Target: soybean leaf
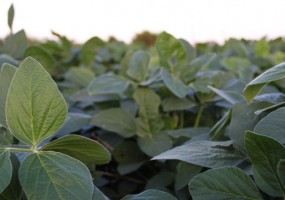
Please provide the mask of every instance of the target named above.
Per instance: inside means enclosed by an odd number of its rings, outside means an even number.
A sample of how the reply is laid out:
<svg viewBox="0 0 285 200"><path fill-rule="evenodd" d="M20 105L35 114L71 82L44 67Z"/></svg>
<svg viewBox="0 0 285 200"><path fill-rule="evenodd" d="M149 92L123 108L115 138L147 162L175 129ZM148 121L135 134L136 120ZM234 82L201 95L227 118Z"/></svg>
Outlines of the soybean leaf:
<svg viewBox="0 0 285 200"><path fill-rule="evenodd" d="M0 124L6 127L7 127L6 118L6 111L5 111L7 95L12 79L16 71L16 67L15 67L12 65L8 64L4 64L1 69L0 78Z"/></svg>
<svg viewBox="0 0 285 200"><path fill-rule="evenodd" d="M270 54L270 46L268 42L267 42L265 38L263 38L257 42L255 46L254 52L256 56L261 57L268 57Z"/></svg>
<svg viewBox="0 0 285 200"><path fill-rule="evenodd" d="M212 169L200 174L193 178L189 185L189 189L193 199L196 200L212 200L213 198L218 199L227 199L250 200L263 200L257 188L251 178L245 172L238 168L232 167L223 167L225 168Z"/></svg>
<svg viewBox="0 0 285 200"><path fill-rule="evenodd" d="M166 97L162 102L162 106L164 111L166 112L178 110L184 110L192 108L198 105L194 102L188 99L182 99L174 97Z"/></svg>
<svg viewBox="0 0 285 200"><path fill-rule="evenodd" d="M243 92L247 102L250 102L259 92L264 86L270 82L282 79L285 75L285 63L281 63L267 70L258 76L249 83L248 83Z"/></svg>
<svg viewBox="0 0 285 200"><path fill-rule="evenodd" d="M26 157L20 167L19 172L19 179L25 193L28 199L49 199L58 200L67 199L71 200L86 199L92 199L93 187L92 178L88 169L84 164L77 160L73 158L58 152L42 152L38 153L32 154Z"/></svg>
<svg viewBox="0 0 285 200"><path fill-rule="evenodd" d="M202 168L201 166L195 165L188 163L184 162L180 162L177 166L177 173L175 179L175 190L177 191L181 189L187 185L193 178L201 172Z"/></svg>
<svg viewBox="0 0 285 200"><path fill-rule="evenodd" d="M11 180L12 176L12 164L10 158L10 152L6 150L5 150L0 147L0 174L1 178L0 185L0 192L1 194L4 190L9 184Z"/></svg>
<svg viewBox="0 0 285 200"><path fill-rule="evenodd" d="M94 125L106 130L114 132L120 135L121 136L126 138L134 136L136 133L136 124L134 118L126 111L120 108L113 108L106 110L102 111L95 115L93 117L90 122L90 124Z"/></svg>
<svg viewBox="0 0 285 200"><path fill-rule="evenodd" d="M148 52L142 51L137 51L137 52L133 54L130 60L129 66L127 72L128 75L139 82L141 82L145 81L148 75L148 69L151 57L151 56Z"/></svg>
<svg viewBox="0 0 285 200"><path fill-rule="evenodd" d="M14 8L13 4L12 4L9 9L8 12L8 25L11 31L12 34L12 29L14 17Z"/></svg>
<svg viewBox="0 0 285 200"><path fill-rule="evenodd" d="M285 131L285 122L284 124L285 109L284 107L282 107L270 113L259 121L257 125L255 126L254 131L255 132L260 134L263 135L274 138L275 139L281 143L285 143L285 139L284 135Z"/></svg>
<svg viewBox="0 0 285 200"><path fill-rule="evenodd" d="M174 71L178 73L181 71L181 67L186 61L187 57L185 48L180 41L175 38L171 35L165 32L162 32L157 38L155 45L156 48L159 56L160 62L161 65L169 70L169 71L174 72Z"/></svg>
<svg viewBox="0 0 285 200"><path fill-rule="evenodd" d="M148 189L150 190L145 190L145 191L139 194L133 195L128 195L122 198L121 200L160 200L164 199L171 200L175 200L177 199L168 193L158 190L152 189Z"/></svg>
<svg viewBox="0 0 285 200"><path fill-rule="evenodd" d="M255 126L258 122L259 120L259 116L255 114L255 111L264 108L265 104L263 103L257 103L248 105L240 103L239 103L235 105L234 106L232 110L232 115L229 129L230 133L230 137L233 141L235 147L240 151L245 153L244 139L245 131L249 130L253 130Z"/></svg>
<svg viewBox="0 0 285 200"><path fill-rule="evenodd" d="M166 151L172 147L173 143L169 136L164 132L160 132L162 133L152 135L151 137L142 137L138 139L138 144L142 151L151 157L155 156L161 153Z"/></svg>
<svg viewBox="0 0 285 200"><path fill-rule="evenodd" d="M13 57L17 59L21 59L23 56L26 49L28 45L28 40L24 31L25 30L21 30L15 34L9 36L7 40L3 43L3 45L1 49L4 53L8 54Z"/></svg>
<svg viewBox="0 0 285 200"><path fill-rule="evenodd" d="M13 65L18 66L18 61L14 58L11 56L7 54L1 54L0 57L0 67L4 65L2 64L6 64L5 63Z"/></svg>
<svg viewBox="0 0 285 200"><path fill-rule="evenodd" d="M26 57L30 56L37 60L37 61L41 63L42 66L51 74L53 74L53 71L56 66L56 62L52 55L47 51L43 48L39 46L30 46L32 47L28 47L25 52L24 55Z"/></svg>
<svg viewBox="0 0 285 200"><path fill-rule="evenodd" d="M13 169L12 172L12 177L10 183L6 188L0 195L0 199L3 200L20 200L22 195L22 189L18 179L18 172L20 165L20 163L16 155L12 154L11 153L10 157Z"/></svg>
<svg viewBox="0 0 285 200"><path fill-rule="evenodd" d="M265 136L260 135L253 132L247 131L245 138L245 143L246 149L252 163L253 167L253 175L256 183L258 187L268 194L275 197L282 196L284 195L284 189L282 186L280 179L278 175L277 169L280 159L285 159L285 149L282 144L272 138Z"/></svg>
<svg viewBox="0 0 285 200"><path fill-rule="evenodd" d="M174 173L167 171L162 171L160 172L149 179L145 187L145 189L154 189L165 190L167 186L169 186L172 182L173 184L174 178Z"/></svg>
<svg viewBox="0 0 285 200"><path fill-rule="evenodd" d="M77 135L68 135L55 140L41 147L41 150L46 151L54 151L63 153L68 155L79 160L84 163L88 164L92 163L97 164L105 164L109 162L111 158L110 159L110 154L106 148L96 141Z"/></svg>
<svg viewBox="0 0 285 200"><path fill-rule="evenodd" d="M80 56L80 58L83 64L87 66L91 66L94 61L95 61L96 53L98 51L105 46L105 42L101 40L101 39L97 37L93 37L84 43L81 49Z"/></svg>
<svg viewBox="0 0 285 200"><path fill-rule="evenodd" d="M247 158L239 152L236 152L229 141L222 142L200 141L196 141L194 142L190 142L174 148L152 158L154 160L178 160L197 165L210 168L215 168L225 166L236 166L245 160Z"/></svg>
<svg viewBox="0 0 285 200"><path fill-rule="evenodd" d="M179 40L184 47L186 51L187 61L188 62L196 58L197 54L197 52L195 48L187 41L183 39L179 39Z"/></svg>
<svg viewBox="0 0 285 200"><path fill-rule="evenodd" d="M91 82L94 79L95 75L93 71L87 68L72 67L66 72L65 77L68 80L82 87L87 87Z"/></svg>
<svg viewBox="0 0 285 200"><path fill-rule="evenodd" d="M78 131L84 128L89 122L91 118L91 116L86 114L80 113L69 112L68 115L68 116L63 126L57 131L56 135L57 137L61 137L65 135L70 134L70 133Z"/></svg>
<svg viewBox="0 0 285 200"><path fill-rule="evenodd" d="M7 97L6 112L7 124L13 135L23 142L36 146L43 140L53 135L63 124L67 114L67 107L64 99L57 87L57 86L48 73L37 61L30 57L27 57L21 64L15 74L10 86Z"/></svg>
<svg viewBox="0 0 285 200"><path fill-rule="evenodd" d="M120 76L111 74L105 74L95 78L89 85L87 88L88 92L90 95L101 94L120 94L124 92L126 90L130 83L128 80Z"/></svg>
<svg viewBox="0 0 285 200"><path fill-rule="evenodd" d="M237 92L231 91L227 91L218 89L211 86L208 86L210 89L220 96L233 105L239 102L244 102L244 97L240 94Z"/></svg>
<svg viewBox="0 0 285 200"><path fill-rule="evenodd" d="M118 172L122 175L132 172L136 170L142 165L145 158L145 156L136 143L132 141L123 141L123 142L116 146L113 151L112 154L114 158L119 164L118 169L117 167Z"/></svg>
<svg viewBox="0 0 285 200"><path fill-rule="evenodd" d="M164 127L164 123L159 113L159 108L161 101L160 102L160 97L152 90L148 88L137 88L134 93L133 97L139 106L139 117L136 122L137 122L137 135L141 137L146 137L146 136L150 137L152 135L157 133Z"/></svg>
<svg viewBox="0 0 285 200"><path fill-rule="evenodd" d="M162 69L162 78L165 84L170 91L175 95L180 98L184 98L187 95L188 89L187 87L180 78L176 76L169 73L167 69Z"/></svg>
<svg viewBox="0 0 285 200"><path fill-rule="evenodd" d="M285 172L284 174L285 166L285 159L281 159L278 164L277 169L278 176L281 182L283 188L285 188Z"/></svg>
<svg viewBox="0 0 285 200"><path fill-rule="evenodd" d="M94 191L92 196L92 200L109 200L109 198L107 198L95 185L94 187Z"/></svg>

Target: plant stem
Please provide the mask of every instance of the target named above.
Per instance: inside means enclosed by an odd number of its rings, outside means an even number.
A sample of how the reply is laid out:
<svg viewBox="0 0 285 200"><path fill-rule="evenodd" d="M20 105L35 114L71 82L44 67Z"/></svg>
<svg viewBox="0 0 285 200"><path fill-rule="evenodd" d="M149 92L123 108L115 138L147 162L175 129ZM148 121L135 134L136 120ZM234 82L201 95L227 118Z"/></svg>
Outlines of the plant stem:
<svg viewBox="0 0 285 200"><path fill-rule="evenodd" d="M180 112L179 123L179 127L181 130L184 126L184 112L182 111Z"/></svg>
<svg viewBox="0 0 285 200"><path fill-rule="evenodd" d="M36 151L34 149L30 149L20 148L9 147L5 147L5 150L8 150L12 152L30 152L34 153Z"/></svg>
<svg viewBox="0 0 285 200"><path fill-rule="evenodd" d="M204 106L202 106L204 105L200 106L197 116L195 120L194 128L198 128L200 123L201 118L203 110L204 110Z"/></svg>

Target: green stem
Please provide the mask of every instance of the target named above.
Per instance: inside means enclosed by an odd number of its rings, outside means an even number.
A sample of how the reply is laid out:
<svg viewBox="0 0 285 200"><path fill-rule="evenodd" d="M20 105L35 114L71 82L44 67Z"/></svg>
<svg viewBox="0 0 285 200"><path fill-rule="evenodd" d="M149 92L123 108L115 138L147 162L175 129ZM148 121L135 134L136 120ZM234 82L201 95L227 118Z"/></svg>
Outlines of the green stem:
<svg viewBox="0 0 285 200"><path fill-rule="evenodd" d="M200 123L201 118L203 110L204 110L204 106L200 106L198 113L195 120L194 128L198 128Z"/></svg>
<svg viewBox="0 0 285 200"><path fill-rule="evenodd" d="M8 150L12 152L30 152L34 153L36 151L34 149L30 149L20 148L9 147L5 147L5 150Z"/></svg>
<svg viewBox="0 0 285 200"><path fill-rule="evenodd" d="M180 112L179 123L179 127L181 130L184 126L184 112L182 111Z"/></svg>

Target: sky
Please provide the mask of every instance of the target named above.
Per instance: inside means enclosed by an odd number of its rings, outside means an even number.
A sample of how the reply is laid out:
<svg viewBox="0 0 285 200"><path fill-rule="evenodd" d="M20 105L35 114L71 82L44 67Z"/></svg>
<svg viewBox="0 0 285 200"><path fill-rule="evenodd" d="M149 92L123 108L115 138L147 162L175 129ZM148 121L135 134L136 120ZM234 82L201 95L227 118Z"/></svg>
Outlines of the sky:
<svg viewBox="0 0 285 200"><path fill-rule="evenodd" d="M2 38L10 32L7 23L7 13L10 6L13 2L15 13L14 24L13 28L15 32L21 29L25 30L28 36L40 39L53 38L51 31L54 31L71 39L77 42L83 42L94 36L97 36L105 40L110 36L114 36L120 40L127 42L131 41L135 34L147 30L154 33L158 33L166 31L178 38L183 38L192 43L198 42L213 41L221 43L226 39L233 37L237 38L258 39L265 36L269 38L273 38L281 36L285 36L285 19L284 14L285 4L285 0L81 0L79 1L71 0L0 0L0 38Z"/></svg>

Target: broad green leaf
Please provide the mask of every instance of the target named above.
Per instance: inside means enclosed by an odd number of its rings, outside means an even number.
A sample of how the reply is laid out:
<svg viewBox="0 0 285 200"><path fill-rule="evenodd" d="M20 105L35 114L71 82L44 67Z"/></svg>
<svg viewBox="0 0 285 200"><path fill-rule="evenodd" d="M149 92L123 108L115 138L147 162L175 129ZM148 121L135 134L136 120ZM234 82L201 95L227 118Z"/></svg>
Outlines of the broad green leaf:
<svg viewBox="0 0 285 200"><path fill-rule="evenodd" d="M184 110L192 108L197 105L196 103L188 99L182 99L174 97L166 97L162 102L162 106L164 111L166 112L180 110Z"/></svg>
<svg viewBox="0 0 285 200"><path fill-rule="evenodd" d="M93 71L87 68L85 68L73 67L69 69L65 75L65 78L70 81L82 87L87 87L91 82L94 79L95 75Z"/></svg>
<svg viewBox="0 0 285 200"><path fill-rule="evenodd" d="M88 92L90 95L101 94L120 94L124 92L126 90L130 83L129 80L126 79L120 76L111 74L105 74L95 78L89 85L87 88Z"/></svg>
<svg viewBox="0 0 285 200"><path fill-rule="evenodd" d="M259 134L274 138L275 139L281 143L285 143L285 122L284 124L285 108L283 107L282 107L270 113L258 122L259 123L255 126L254 131L255 132Z"/></svg>
<svg viewBox="0 0 285 200"><path fill-rule="evenodd" d="M21 30L15 34L9 36L8 38L3 44L2 49L1 47L2 52L8 54L13 57L17 59L22 59L25 51L28 45L28 40L24 31L25 30Z"/></svg>
<svg viewBox="0 0 285 200"><path fill-rule="evenodd" d="M278 176L282 185L283 188L285 188L285 159L281 159L278 164L277 169Z"/></svg>
<svg viewBox="0 0 285 200"><path fill-rule="evenodd" d="M203 168L201 166L195 165L188 163L184 162L180 162L177 166L177 171L175 179L175 190L177 191L181 189L187 185L194 177L200 173Z"/></svg>
<svg viewBox="0 0 285 200"><path fill-rule="evenodd" d="M162 69L162 78L165 84L170 91L179 98L185 98L186 94L187 96L188 89L187 87L180 78L173 75L169 73L167 69Z"/></svg>
<svg viewBox="0 0 285 200"><path fill-rule="evenodd" d="M194 59L189 63L185 64L181 73L181 79L186 82L188 83L190 81L194 80L199 70L204 69L206 69L212 62L216 57L216 54L211 53L207 53L207 54L200 56Z"/></svg>
<svg viewBox="0 0 285 200"><path fill-rule="evenodd" d="M247 200L261 200L263 199L260 194L257 188L251 178L242 170L238 168L232 167L223 167L225 168L212 169L200 174L193 178L189 185L189 189L192 196L193 200L203 200L222 199Z"/></svg>
<svg viewBox="0 0 285 200"><path fill-rule="evenodd" d="M7 127L6 118L6 111L5 111L7 95L12 79L16 71L16 67L15 67L12 65L8 64L4 64L1 69L0 76L0 124L6 127Z"/></svg>
<svg viewBox="0 0 285 200"><path fill-rule="evenodd" d="M0 147L0 175L1 179L0 184L0 192L1 194L4 190L9 184L11 180L12 176L12 164L10 158L10 152L5 150Z"/></svg>
<svg viewBox="0 0 285 200"><path fill-rule="evenodd" d="M95 115L93 117L90 122L90 124L94 125L106 130L114 132L120 135L121 136L126 138L134 136L136 133L136 124L134 118L126 111L120 108L113 108L106 110L102 111Z"/></svg>
<svg viewBox="0 0 285 200"><path fill-rule="evenodd" d="M270 46L268 42L267 42L265 38L263 38L257 42L255 46L254 52L256 56L261 57L268 57L270 54Z"/></svg>
<svg viewBox="0 0 285 200"><path fill-rule="evenodd" d="M122 198L121 200L163 200L161 199L170 200L175 200L177 199L168 193L158 190L153 189L149 189L139 194L133 195L128 195Z"/></svg>
<svg viewBox="0 0 285 200"><path fill-rule="evenodd" d="M26 57L30 56L37 60L37 61L41 63L42 66L51 74L56 66L56 62L52 55L47 51L43 48L39 46L31 46L27 48L24 54L24 57Z"/></svg>
<svg viewBox="0 0 285 200"><path fill-rule="evenodd" d="M98 51L105 46L105 42L101 40L101 39L97 37L93 37L84 43L81 49L80 56L81 62L85 65L90 67L95 60L97 50Z"/></svg>
<svg viewBox="0 0 285 200"><path fill-rule="evenodd" d="M0 67L4 65L3 64L7 63L8 64L15 65L13 66L18 66L18 62L19 63L16 59L11 56L7 54L0 54Z"/></svg>
<svg viewBox="0 0 285 200"><path fill-rule="evenodd" d="M235 147L240 151L244 153L245 153L244 138L245 132L248 130L253 130L255 126L258 122L259 120L259 116L255 114L256 109L257 110L262 109L267 106L263 103L259 103L247 105L245 104L239 103L235 105L234 104L232 111L232 115L229 130L230 134L230 138L231 138Z"/></svg>
<svg viewBox="0 0 285 200"><path fill-rule="evenodd" d="M138 139L138 144L142 151L148 155L148 156L152 157L157 155L168 150L172 147L173 143L169 136L165 133L167 132L160 132L162 133L155 134L150 137L143 137Z"/></svg>
<svg viewBox="0 0 285 200"><path fill-rule="evenodd" d="M128 75L134 79L139 82L141 82L145 81L148 75L148 70L151 57L151 56L148 52L142 51L137 51L137 52L133 54L130 60L129 66L127 72Z"/></svg>
<svg viewBox="0 0 285 200"><path fill-rule="evenodd" d="M7 123L14 136L18 138L21 141L34 146L38 145L43 140L53 135L63 124L67 114L67 107L64 99L57 87L57 86L48 73L37 61L30 57L27 57L21 64L15 74L10 86L7 97L6 112Z"/></svg>
<svg viewBox="0 0 285 200"><path fill-rule="evenodd" d="M26 195L29 200L45 199L60 200L66 199L71 200L88 199L92 199L93 189L94 191L92 180L92 178L88 169L84 164L77 160L61 153L55 152L43 152L39 153L32 154L25 158L20 167L19 172L19 179L24 191Z"/></svg>
<svg viewBox="0 0 285 200"><path fill-rule="evenodd" d="M139 105L139 117L136 122L137 122L137 135L141 137L151 137L152 135L157 133L163 128L164 124L162 119L159 113L159 108L161 101L160 102L160 97L152 90L148 88L137 88L134 93L133 97L138 105Z"/></svg>
<svg viewBox="0 0 285 200"><path fill-rule="evenodd" d="M281 64L275 66L267 70L258 76L249 83L248 83L243 92L247 102L250 102L260 91L264 86L270 82L282 79L285 77L285 63L281 63Z"/></svg>
<svg viewBox="0 0 285 200"><path fill-rule="evenodd" d="M265 136L260 135L253 132L247 131L245 139L245 144L247 152L250 158L251 162L253 166L253 176L258 187L265 192L270 195L276 197L282 196L285 194L285 190L282 186L280 179L278 175L277 169L280 159L285 159L285 149L282 144L272 138Z"/></svg>
<svg viewBox="0 0 285 200"><path fill-rule="evenodd" d="M117 169L120 174L123 175L129 173L138 169L143 163L145 159L145 156L138 146L134 141L123 141L123 142L116 146L112 152L112 154L114 158L118 163L119 165Z"/></svg>
<svg viewBox="0 0 285 200"><path fill-rule="evenodd" d="M167 171L161 171L149 179L145 187L145 189L152 189L165 190L168 186L172 184L174 180L174 173Z"/></svg>
<svg viewBox="0 0 285 200"><path fill-rule="evenodd" d="M109 162L111 158L110 154L106 148L96 141L77 135L68 135L55 140L41 147L40 149L44 151L54 151L63 153L79 160L84 163L88 164L92 163L97 164L105 164Z"/></svg>
<svg viewBox="0 0 285 200"><path fill-rule="evenodd" d="M243 102L245 101L243 96L241 96L243 95L233 91L228 91L222 90L209 86L208 87L218 95L220 96L230 103L234 105L235 104L239 102Z"/></svg>
<svg viewBox="0 0 285 200"><path fill-rule="evenodd" d="M109 198L107 198L95 185L94 187L94 191L92 196L92 200L109 200Z"/></svg>
<svg viewBox="0 0 285 200"><path fill-rule="evenodd" d="M161 65L166 68L171 72L180 72L181 70L180 66L186 62L187 57L185 48L179 40L175 38L171 35L165 32L162 32L157 38L155 45L157 51L159 56L160 62Z"/></svg>
<svg viewBox="0 0 285 200"><path fill-rule="evenodd" d="M13 169L12 172L12 177L10 183L6 188L0 195L0 199L3 200L20 200L22 195L22 189L18 179L18 172L20 165L20 163L17 157L13 154L11 154L10 157Z"/></svg>
<svg viewBox="0 0 285 200"><path fill-rule="evenodd" d="M84 128L89 122L91 118L91 116L86 114L80 113L70 112L69 111L68 116L63 126L56 132L56 136L58 137L62 137L63 136L80 130Z"/></svg>
<svg viewBox="0 0 285 200"><path fill-rule="evenodd" d="M12 33L12 29L14 17L14 8L13 4L12 4L9 9L8 12L8 25Z"/></svg>
<svg viewBox="0 0 285 200"><path fill-rule="evenodd" d="M247 158L238 152L236 152L229 141L222 142L200 141L196 141L194 142L190 142L174 148L152 158L154 160L178 160L197 165L210 168L215 168L225 166L236 166L242 162Z"/></svg>
<svg viewBox="0 0 285 200"><path fill-rule="evenodd" d="M184 47L186 51L186 55L187 59L188 62L196 58L197 54L197 52L195 48L196 47L194 47L187 41L183 39L179 39L179 40Z"/></svg>

